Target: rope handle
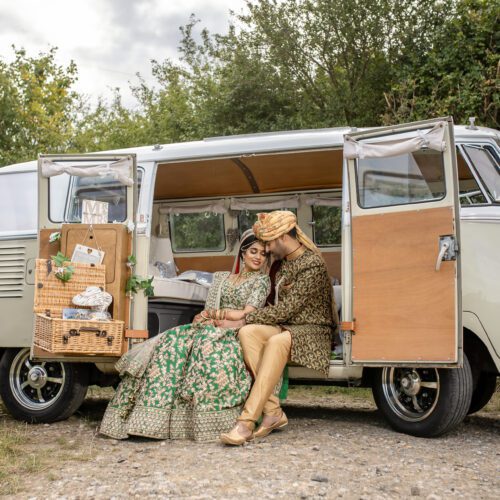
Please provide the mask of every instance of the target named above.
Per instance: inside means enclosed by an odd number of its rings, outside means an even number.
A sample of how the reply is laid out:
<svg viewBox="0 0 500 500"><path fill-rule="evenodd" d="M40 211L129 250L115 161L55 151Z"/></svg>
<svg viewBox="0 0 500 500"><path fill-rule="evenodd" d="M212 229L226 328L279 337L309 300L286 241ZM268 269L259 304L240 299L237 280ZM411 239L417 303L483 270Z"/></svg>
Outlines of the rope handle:
<svg viewBox="0 0 500 500"><path fill-rule="evenodd" d="M90 224L88 228L82 243L83 244L85 243L90 235L91 232L94 237L94 240L98 250L101 251L103 250L99 244L96 233L95 232L92 224Z"/></svg>

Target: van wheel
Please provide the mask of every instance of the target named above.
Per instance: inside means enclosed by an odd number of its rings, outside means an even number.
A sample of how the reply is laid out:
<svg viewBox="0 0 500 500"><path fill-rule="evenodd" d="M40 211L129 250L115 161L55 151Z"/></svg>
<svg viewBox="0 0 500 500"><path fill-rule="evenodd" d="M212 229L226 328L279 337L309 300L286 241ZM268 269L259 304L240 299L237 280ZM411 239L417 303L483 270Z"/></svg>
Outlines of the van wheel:
<svg viewBox="0 0 500 500"><path fill-rule="evenodd" d="M388 367L376 370L372 389L376 404L391 426L397 431L420 437L436 437L450 430L461 422L466 415L471 402L473 382L470 366L465 355L463 367L450 369Z"/></svg>
<svg viewBox="0 0 500 500"><path fill-rule="evenodd" d="M31 423L48 423L66 419L74 413L84 400L88 386L88 370L84 364L53 362L35 362L30 359L30 348L19 349L7 349L0 361L0 395L6 407L14 418Z"/></svg>
<svg viewBox="0 0 500 500"><path fill-rule="evenodd" d="M478 379L476 387L473 392L470 406L468 410L468 414L474 413L482 409L488 403L495 392L496 388L497 378L496 374L481 372Z"/></svg>

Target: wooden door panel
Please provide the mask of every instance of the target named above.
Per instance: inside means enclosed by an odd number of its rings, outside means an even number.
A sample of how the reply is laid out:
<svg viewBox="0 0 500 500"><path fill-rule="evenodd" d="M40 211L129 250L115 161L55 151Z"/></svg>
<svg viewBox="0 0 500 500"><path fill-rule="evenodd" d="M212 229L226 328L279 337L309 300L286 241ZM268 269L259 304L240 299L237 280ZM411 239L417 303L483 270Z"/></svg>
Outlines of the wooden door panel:
<svg viewBox="0 0 500 500"><path fill-rule="evenodd" d="M455 261L443 262L439 271L434 270L439 248L439 236L454 234L453 209L448 207L354 217L352 227L353 255L353 313L356 323L352 346L352 360L357 361L378 359L382 361L418 361L455 362L457 349L456 328L456 312ZM358 318L355 311L361 311Z"/></svg>

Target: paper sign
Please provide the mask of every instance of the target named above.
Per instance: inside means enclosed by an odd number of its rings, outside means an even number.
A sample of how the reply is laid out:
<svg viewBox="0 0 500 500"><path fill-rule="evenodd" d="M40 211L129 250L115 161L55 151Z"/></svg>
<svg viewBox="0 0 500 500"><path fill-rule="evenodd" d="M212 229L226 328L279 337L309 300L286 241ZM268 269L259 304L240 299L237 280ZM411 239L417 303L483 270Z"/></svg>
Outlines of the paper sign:
<svg viewBox="0 0 500 500"><path fill-rule="evenodd" d="M81 244L77 244L73 252L71 259L72 262L75 262L91 264L101 264L104 258L104 252Z"/></svg>

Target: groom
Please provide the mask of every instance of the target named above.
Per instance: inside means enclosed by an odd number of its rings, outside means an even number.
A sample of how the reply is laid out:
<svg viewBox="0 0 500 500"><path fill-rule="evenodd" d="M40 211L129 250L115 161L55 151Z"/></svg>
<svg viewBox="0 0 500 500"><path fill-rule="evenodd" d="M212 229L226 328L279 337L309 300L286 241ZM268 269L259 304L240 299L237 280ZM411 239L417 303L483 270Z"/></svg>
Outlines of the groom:
<svg viewBox="0 0 500 500"><path fill-rule="evenodd" d="M325 263L318 248L298 227L295 214L288 211L276 211L268 214L259 214L253 229L256 236L266 242L266 250L283 263L276 275L275 296L274 303L247 315L240 325L239 335L245 361L254 379L253 385L237 424L230 432L220 435L223 443L233 445L241 445L255 437L265 437L275 429L283 427L289 422L280 405L279 399L273 392L288 361L322 372L327 377L331 350L331 339L333 330L332 307L332 290ZM264 418L259 428L254 432L255 424L262 414Z"/></svg>

